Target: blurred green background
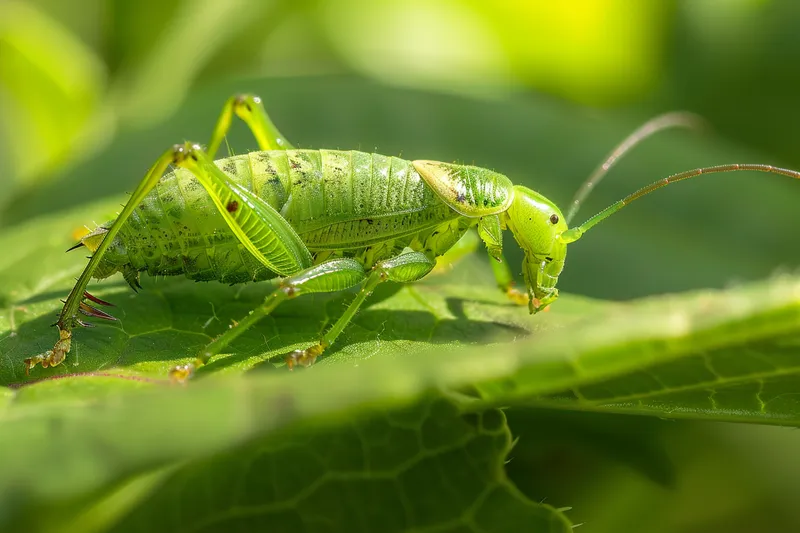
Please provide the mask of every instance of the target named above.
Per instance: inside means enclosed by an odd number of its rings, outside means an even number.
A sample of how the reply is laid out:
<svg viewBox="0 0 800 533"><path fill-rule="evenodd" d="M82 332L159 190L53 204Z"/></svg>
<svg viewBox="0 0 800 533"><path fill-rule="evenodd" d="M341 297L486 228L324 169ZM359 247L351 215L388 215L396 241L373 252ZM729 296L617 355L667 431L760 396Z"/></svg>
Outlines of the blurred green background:
<svg viewBox="0 0 800 533"><path fill-rule="evenodd" d="M669 174L698 166L734 162L762 162L800 168L800 99L796 96L800 77L800 2L772 0L530 1L424 0L338 1L6 0L0 3L0 231L9 232L29 220L131 190L157 155L170 144L187 139L206 141L225 97L239 91L261 93L274 120L297 146L371 150L412 158L457 160L494 168L566 205L575 189L614 145L646 119L668 110L683 109L701 114L712 127L704 133L672 131L649 140L615 168L578 216L580 221L636 188ZM509 463L509 473L529 495L576 507L572 517L593 532L648 531L800 531L800 463L797 436L789 430L728 425L676 423L621 417L585 418L545 413L511 417L513 431L539 441L538 452ZM663 190L618 214L571 247L560 290L601 298L622 299L765 277L800 264L800 247L796 246L800 185L780 176L741 174L703 178ZM255 147L242 127L229 138L237 153Z"/></svg>

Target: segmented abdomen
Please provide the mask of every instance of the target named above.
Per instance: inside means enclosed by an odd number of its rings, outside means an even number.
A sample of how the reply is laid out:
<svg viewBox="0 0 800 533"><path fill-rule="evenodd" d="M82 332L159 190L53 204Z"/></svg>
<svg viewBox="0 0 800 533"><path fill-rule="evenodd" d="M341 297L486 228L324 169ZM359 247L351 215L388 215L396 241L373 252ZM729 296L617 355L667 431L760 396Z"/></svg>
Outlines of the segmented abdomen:
<svg viewBox="0 0 800 533"><path fill-rule="evenodd" d="M216 161L217 165L236 182L255 193L283 215L293 226L312 252L336 251L337 255L358 256L371 263L436 231L436 227L455 219L459 216L440 201L406 160L367 153L321 150L253 152ZM97 277L105 277L116 272L146 271L152 275L185 275L194 280L217 280L228 283L263 280L275 277L239 243L199 182L186 170L178 169L163 177L158 185L135 210L121 230L97 271ZM365 255L365 250L378 246L380 252Z"/></svg>
<svg viewBox="0 0 800 533"><path fill-rule="evenodd" d="M281 211L311 250L350 250L410 235L454 217L455 213L442 203L414 169L410 162L399 158L353 151L290 151L286 156L290 163L290 196Z"/></svg>

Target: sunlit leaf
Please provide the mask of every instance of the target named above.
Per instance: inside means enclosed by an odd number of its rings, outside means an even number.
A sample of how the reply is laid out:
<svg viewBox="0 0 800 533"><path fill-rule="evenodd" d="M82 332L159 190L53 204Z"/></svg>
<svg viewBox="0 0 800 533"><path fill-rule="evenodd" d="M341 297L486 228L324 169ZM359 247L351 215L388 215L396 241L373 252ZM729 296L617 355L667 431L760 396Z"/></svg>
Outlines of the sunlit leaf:
<svg viewBox="0 0 800 533"><path fill-rule="evenodd" d="M443 404L464 414L444 416L445 426L473 413L486 416L491 406L513 404L607 411L629 410L661 416L800 425L800 408L795 391L800 387L800 364L790 351L800 320L800 279L781 278L720 292L707 291L617 304L564 296L550 312L531 317L491 286L487 265L467 263L456 267L484 273L486 286L447 283L447 276L404 288L385 286L340 341L312 371L291 374L267 361L270 357L313 342L326 322L341 313L347 295L297 299L245 335L225 354L215 357L188 387L169 387L165 376L172 365L190 360L197 349L262 300L268 286L230 287L173 279L148 282L137 296L117 280L102 284L95 293L116 304L119 323L76 332L75 346L66 364L24 378L21 360L47 347L55 339L50 318L83 262L61 253L70 239L65 230L82 217L102 217L113 207L101 204L33 222L2 238L0 247L14 252L2 258L4 314L0 319L0 377L7 386L0 418L4 436L0 451L0 500L29 513L42 502L60 503L66 490L73 499L115 485L130 475L227 452L227 467L194 462L164 486L164 498L137 493L142 502L131 521L152 520L155 505L201 496L178 488L198 476L238 484L241 457L263 452L239 448L254 438L279 454L297 455L297 469L323 464L336 445L313 461L295 439L347 439L356 428L418 404L434 390L453 392ZM507 487L504 498L490 505L465 496L426 523L467 523L475 508L496 518L514 500L555 527L566 523L551 509L523 500ZM275 514L290 491L279 490L280 496L263 493L256 513L224 512L225 505L240 509L236 499L219 507L203 505L212 522L231 524L247 515L260 524L302 520L302 513ZM417 509L432 497L421 488L439 482L449 486L449 475L421 479L403 509ZM416 454L403 439L390 439L385 454ZM57 443L58 454L36 453L30 445L43 440ZM412 408L419 420L411 429L421 431L438 420ZM336 492L379 494L352 479L354 487L341 486ZM501 461L505 451L475 453L492 461ZM349 458L364 463L371 456L363 449ZM495 469L497 483L510 488Z"/></svg>

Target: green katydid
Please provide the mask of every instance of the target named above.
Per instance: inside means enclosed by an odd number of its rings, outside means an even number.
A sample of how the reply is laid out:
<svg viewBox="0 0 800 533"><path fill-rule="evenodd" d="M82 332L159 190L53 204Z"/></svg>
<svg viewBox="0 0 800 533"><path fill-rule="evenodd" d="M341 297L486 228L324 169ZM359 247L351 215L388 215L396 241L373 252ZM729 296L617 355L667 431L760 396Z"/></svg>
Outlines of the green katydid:
<svg viewBox="0 0 800 533"><path fill-rule="evenodd" d="M91 278L103 279L119 271L135 291L141 270L153 275L184 275L191 279L232 283L279 278L276 290L255 310L200 351L195 364L203 364L286 300L308 293L341 291L361 284L361 288L345 311L314 345L285 356L288 367L311 365L337 338L375 287L384 281L413 282L425 277L443 254L455 246L470 228L475 228L488 250L499 287L518 303L527 303L531 314L545 309L558 298L557 281L564 266L567 245L579 239L587 230L631 202L667 184L706 173L753 170L800 178L799 172L758 164L737 164L695 169L665 178L631 194L571 230L567 224L587 194L625 151L657 130L678 126L694 126L698 120L688 114L672 113L651 120L622 142L581 188L572 203L567 219L549 199L497 172L479 167L431 161L414 161L354 151L295 150L273 124L257 96L234 96L226 102L207 149L191 143L176 145L162 154L139 184L117 218L83 237L76 247L86 246L93 254L65 302L57 322L60 337L52 350L25 360L26 372L39 363L44 367L60 365L70 350L73 327L90 325L79 315L114 320L111 316L90 304L110 305L85 291ZM234 115L242 119L253 133L261 150L214 161L214 155L227 134ZM509 229L524 252L522 271L527 291L522 293L513 289L513 276L502 255L502 231ZM196 365L173 369L175 379L185 379ZM164 175L171 164L177 169Z"/></svg>

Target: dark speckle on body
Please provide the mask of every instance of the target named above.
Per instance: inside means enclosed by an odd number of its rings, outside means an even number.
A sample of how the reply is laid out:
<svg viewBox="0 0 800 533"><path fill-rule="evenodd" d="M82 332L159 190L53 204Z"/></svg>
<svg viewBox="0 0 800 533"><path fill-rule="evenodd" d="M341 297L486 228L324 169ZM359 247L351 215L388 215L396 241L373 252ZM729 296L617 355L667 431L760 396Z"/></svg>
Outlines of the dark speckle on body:
<svg viewBox="0 0 800 533"><path fill-rule="evenodd" d="M234 161L229 159L230 160L227 160L223 166L223 171L228 174L236 174L237 169Z"/></svg>

